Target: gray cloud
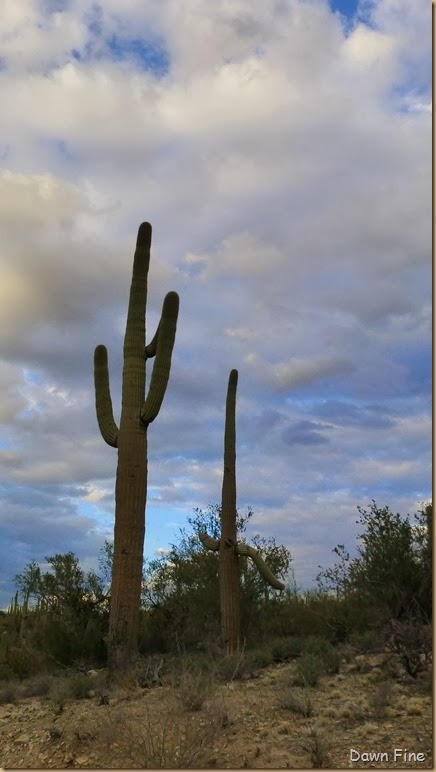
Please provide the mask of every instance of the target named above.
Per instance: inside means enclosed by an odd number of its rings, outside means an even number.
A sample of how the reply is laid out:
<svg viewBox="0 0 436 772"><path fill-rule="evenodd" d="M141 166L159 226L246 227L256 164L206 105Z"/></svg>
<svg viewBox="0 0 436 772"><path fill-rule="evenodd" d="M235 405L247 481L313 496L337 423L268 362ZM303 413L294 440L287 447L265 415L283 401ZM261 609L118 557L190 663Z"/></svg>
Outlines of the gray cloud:
<svg viewBox="0 0 436 772"><path fill-rule="evenodd" d="M92 8L78 0L65 5L7 6L3 18L1 85L3 105L0 186L1 269L0 338L1 433L0 438L2 561L0 604L9 603L15 573L29 560L73 548L90 568L113 523L113 493L117 454L99 436L94 407L92 362L95 345L107 345L114 412L119 417L123 338L136 230L143 219L154 224L147 313L147 339L154 333L166 291L179 291L181 304L171 377L161 414L150 428L149 490L146 551L165 547L193 508L218 501L221 495L224 406L229 370L239 369L237 408L238 502L254 508L257 529L294 550L297 582L310 582L336 542L355 538L355 505L376 499L406 513L430 495L431 228L430 195L430 45L428 4L403 2L397 15L386 0L371 3L359 19L341 19L328 5L269 0L265 4L161 0L157 5L110 0Z"/></svg>
<svg viewBox="0 0 436 772"><path fill-rule="evenodd" d="M282 433L283 441L288 444L311 445L316 445L325 444L329 442L328 438L322 432L326 427L313 421L301 420L290 426Z"/></svg>

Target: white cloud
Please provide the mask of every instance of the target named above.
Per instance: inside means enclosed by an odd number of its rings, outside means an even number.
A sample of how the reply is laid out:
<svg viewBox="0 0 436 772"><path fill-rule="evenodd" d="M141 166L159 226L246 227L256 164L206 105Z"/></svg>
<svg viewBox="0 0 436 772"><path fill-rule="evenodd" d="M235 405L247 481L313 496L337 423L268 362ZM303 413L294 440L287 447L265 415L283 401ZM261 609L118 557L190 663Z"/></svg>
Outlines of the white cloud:
<svg viewBox="0 0 436 772"><path fill-rule="evenodd" d="M392 59L392 55L395 49L395 40L392 36L370 28L363 24L358 24L343 44L343 53L353 67L355 65L358 70L362 69L369 73L372 67L376 69L373 75L380 73L379 68L388 65Z"/></svg>
<svg viewBox="0 0 436 772"><path fill-rule="evenodd" d="M282 362L275 367L275 374L279 387L287 390L297 386L309 384L313 381L328 376L342 375L353 370L353 365L345 360L337 359L311 359L297 358L286 362Z"/></svg>
<svg viewBox="0 0 436 772"><path fill-rule="evenodd" d="M150 430L148 544L160 545L195 506L203 507L220 496L225 395L230 368L238 368L238 502L252 504L262 530L295 549L297 583L340 540L343 529L353 536L355 505L379 496L393 508L408 507L430 492L429 358L430 324L430 44L428 3L382 0L365 4L346 29L327 3L271 0L264 3L193 0L149 2L108 0L99 7L77 0L53 13L34 3L6 1L1 34L2 130L0 187L1 343L0 383L2 387L0 460L7 490L3 511L16 513L7 523L6 556L11 576L23 567L9 561L31 559L38 543L34 513L44 513L43 544L46 554L74 544L86 558L112 527L116 453L100 439L94 409L92 358L96 343L107 344L114 411L119 416L123 338L136 229L143 219L154 224L147 315L148 340L157 325L164 293L174 288L182 298L170 383L161 412ZM153 48L147 55L133 52L134 41ZM81 506L92 510L97 521L80 513ZM152 54L165 62L153 70Z"/></svg>

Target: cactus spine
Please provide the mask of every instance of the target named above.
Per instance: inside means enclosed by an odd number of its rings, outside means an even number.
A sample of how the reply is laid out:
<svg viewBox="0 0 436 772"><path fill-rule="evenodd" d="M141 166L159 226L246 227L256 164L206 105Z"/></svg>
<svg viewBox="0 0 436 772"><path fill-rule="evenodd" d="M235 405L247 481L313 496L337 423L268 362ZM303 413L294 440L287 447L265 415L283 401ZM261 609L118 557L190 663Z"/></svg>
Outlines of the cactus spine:
<svg viewBox="0 0 436 772"><path fill-rule="evenodd" d="M275 589L284 590L284 584L275 577L257 550L242 542L238 542L236 538L236 434L235 418L238 372L234 368L230 373L227 390L224 447L224 467L221 512L221 539L214 539L205 532L200 532L199 536L204 548L219 552L219 566L221 621L221 634L227 653L236 653L239 649L240 627L240 592L239 555L248 556L253 560L264 579Z"/></svg>
<svg viewBox="0 0 436 772"><path fill-rule="evenodd" d="M97 420L104 440L118 451L115 496L115 519L108 648L110 673L130 668L136 656L145 529L145 513L147 486L147 427L158 415L168 382L179 307L179 298L176 292L169 292L164 299L160 321L155 334L149 345L145 343L145 318L152 229L150 223L142 223L139 227L134 259L123 353L122 398L121 415L119 429L114 419L109 383L107 349L102 345L96 346L94 358L94 372ZM146 360L155 357L148 393L145 399L145 372Z"/></svg>

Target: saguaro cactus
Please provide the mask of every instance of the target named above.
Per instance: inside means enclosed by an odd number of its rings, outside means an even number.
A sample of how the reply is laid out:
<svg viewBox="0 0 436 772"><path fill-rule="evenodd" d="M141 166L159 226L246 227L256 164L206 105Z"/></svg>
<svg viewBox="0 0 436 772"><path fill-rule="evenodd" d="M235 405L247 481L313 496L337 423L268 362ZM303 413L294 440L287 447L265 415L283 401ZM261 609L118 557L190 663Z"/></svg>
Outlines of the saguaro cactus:
<svg viewBox="0 0 436 772"><path fill-rule="evenodd" d="M176 292L169 292L164 299L161 316L155 335L149 344L145 344L145 318L152 229L150 223L142 223L139 228L134 258L124 345L121 418L119 429L114 420L109 384L107 349L104 345L96 346L94 358L94 372L97 420L104 440L118 451L118 461L115 492L115 521L108 646L109 652L109 669L111 673L130 668L136 654L139 618L145 524L145 513L147 486L147 427L158 415L168 382L179 307L179 298ZM155 357L148 393L145 399L145 380L146 360Z"/></svg>
<svg viewBox="0 0 436 772"><path fill-rule="evenodd" d="M227 390L224 447L224 467L221 512L221 539L214 539L205 532L200 532L199 537L204 547L219 552L219 570L221 617L221 634L227 653L236 653L239 648L240 624L240 590L239 555L250 556L264 579L275 589L284 590L284 584L276 578L257 551L245 543L236 541L236 431L235 423L236 393L238 378L238 371L234 369L230 372Z"/></svg>

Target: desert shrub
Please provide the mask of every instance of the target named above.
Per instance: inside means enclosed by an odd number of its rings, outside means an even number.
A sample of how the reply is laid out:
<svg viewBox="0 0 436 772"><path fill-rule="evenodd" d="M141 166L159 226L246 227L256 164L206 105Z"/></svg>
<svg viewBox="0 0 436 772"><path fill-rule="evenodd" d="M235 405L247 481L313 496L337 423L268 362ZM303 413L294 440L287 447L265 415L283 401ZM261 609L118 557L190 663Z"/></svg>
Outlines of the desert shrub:
<svg viewBox="0 0 436 772"><path fill-rule="evenodd" d="M95 684L92 678L84 673L77 673L67 679L67 694L70 698L79 700L80 699L85 699L89 697L89 693L93 688Z"/></svg>
<svg viewBox="0 0 436 772"><path fill-rule="evenodd" d="M105 725L102 730L102 739L106 739L108 746L113 747L116 742L115 752L119 753L122 764L143 769L196 769L209 768L211 748L220 736L222 726L219 717L212 713L203 714L200 720L193 721L189 714L180 714L178 701L168 705L164 713L154 709L149 705L145 705L140 717L127 709L122 716L117 708L116 712L109 709Z"/></svg>
<svg viewBox="0 0 436 772"><path fill-rule="evenodd" d="M107 660L107 652L106 635L108 624L108 620L105 615L95 613L87 621L80 649L80 657L95 664L105 664Z"/></svg>
<svg viewBox="0 0 436 772"><path fill-rule="evenodd" d="M59 714L63 711L65 704L70 697L68 682L66 678L54 680L50 686L49 694L48 695L50 708L55 714Z"/></svg>
<svg viewBox="0 0 436 772"><path fill-rule="evenodd" d="M288 710L306 717L310 717L313 712L311 697L307 689L295 687L290 685L281 689L281 691L279 704L282 709Z"/></svg>
<svg viewBox="0 0 436 772"><path fill-rule="evenodd" d="M62 665L69 665L81 656L81 636L75 631L74 626L68 618L52 614L48 614L42 613L35 628L34 636L35 644L39 650L45 652L48 659L54 660Z"/></svg>
<svg viewBox="0 0 436 772"><path fill-rule="evenodd" d="M297 661L295 683L302 686L315 686L318 684L320 676L325 672L322 659L318 656L309 652L305 654Z"/></svg>
<svg viewBox="0 0 436 772"><path fill-rule="evenodd" d="M51 682L51 678L47 675L40 675L34 677L22 685L22 693L24 697L33 697L44 696L48 694L50 690Z"/></svg>
<svg viewBox="0 0 436 772"><path fill-rule="evenodd" d="M8 663L11 670L14 675L21 679L23 679L34 673L37 668L38 664L35 657L35 653L26 647L24 646L19 646L8 653Z"/></svg>
<svg viewBox="0 0 436 772"><path fill-rule="evenodd" d="M53 679L50 685L49 692L49 702L52 709L55 713L61 713L66 703L73 700L85 699L89 697L89 692L95 685L92 678L83 673L78 673L68 677Z"/></svg>
<svg viewBox="0 0 436 772"><path fill-rule="evenodd" d="M327 736L320 728L315 725L310 725L300 738L299 744L302 749L307 752L314 768L324 768L328 767L330 762L329 757L329 742Z"/></svg>
<svg viewBox="0 0 436 772"><path fill-rule="evenodd" d="M374 717L379 719L385 717L386 711L390 703L392 692L392 685L386 681L381 682L383 683L378 684L373 693L368 698L368 704Z"/></svg>
<svg viewBox="0 0 436 772"><path fill-rule="evenodd" d="M11 683L5 683L0 689L0 704L12 704L16 702L18 696L17 693L17 688Z"/></svg>
<svg viewBox="0 0 436 772"><path fill-rule="evenodd" d="M248 670L255 670L265 668L272 664L273 660L272 654L270 649L266 647L259 647L261 648L252 649L245 652L244 663L244 667Z"/></svg>
<svg viewBox="0 0 436 772"><path fill-rule="evenodd" d="M392 514L388 506L379 507L373 499L369 511L357 506L361 518L356 522L365 527L358 537L360 544L357 549L357 557L351 558L344 545L339 545L333 550L340 559L332 568L322 569L317 578L320 587L334 592L356 609L367 614L370 609L376 613L379 621L387 622L391 618L402 620L412 612L428 623L432 620L432 503L427 503L415 516L419 527L413 526L409 515ZM356 628L362 630L361 624Z"/></svg>
<svg viewBox="0 0 436 772"><path fill-rule="evenodd" d="M178 698L185 709L189 711L200 711L206 699L212 695L213 691L213 683L208 675L200 672L195 673L187 672L182 675L179 681L177 691Z"/></svg>
<svg viewBox="0 0 436 772"><path fill-rule="evenodd" d="M313 654L321 659L325 672L329 674L334 674L339 672L341 659L341 654L339 649L332 644L329 640L319 637L309 637L305 643L304 651Z"/></svg>
<svg viewBox="0 0 436 772"><path fill-rule="evenodd" d="M350 638L350 643L361 653L365 653L375 651L380 648L381 637L380 632L376 629L370 629L365 631L353 633Z"/></svg>
<svg viewBox="0 0 436 772"><path fill-rule="evenodd" d="M345 661L345 662L350 663L354 658L356 654L356 650L354 646L350 643L343 643L338 648L340 655Z"/></svg>
<svg viewBox="0 0 436 772"><path fill-rule="evenodd" d="M224 656L221 660L217 660L215 664L214 671L215 677L218 681L227 682L240 678L244 668L243 661L244 655L242 654L233 654Z"/></svg>
<svg viewBox="0 0 436 772"><path fill-rule="evenodd" d="M427 669L419 674L418 687L423 694L433 695L433 669L431 664Z"/></svg>
<svg viewBox="0 0 436 772"><path fill-rule="evenodd" d="M304 645L304 639L294 636L289 636L289 637L278 639L271 644L271 654L273 662L283 662L300 656Z"/></svg>
<svg viewBox="0 0 436 772"><path fill-rule="evenodd" d="M413 618L409 618L404 620L391 620L385 631L386 647L391 651L399 656L400 660L406 671L411 677L416 678L419 672L425 670L428 665L431 661L432 653L432 634L431 625L423 624L420 619Z"/></svg>
<svg viewBox="0 0 436 772"><path fill-rule="evenodd" d="M248 650L242 650L238 653L227 655L223 655L219 658L206 660L206 666L205 671L212 678L220 682L227 682L238 679L250 677L256 673L261 669L271 664L272 661L271 652L265 647Z"/></svg>
<svg viewBox="0 0 436 772"><path fill-rule="evenodd" d="M0 661L0 682L7 681L13 677L13 672L9 664L5 661Z"/></svg>

